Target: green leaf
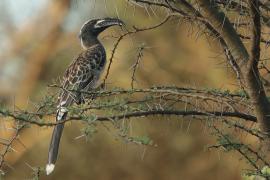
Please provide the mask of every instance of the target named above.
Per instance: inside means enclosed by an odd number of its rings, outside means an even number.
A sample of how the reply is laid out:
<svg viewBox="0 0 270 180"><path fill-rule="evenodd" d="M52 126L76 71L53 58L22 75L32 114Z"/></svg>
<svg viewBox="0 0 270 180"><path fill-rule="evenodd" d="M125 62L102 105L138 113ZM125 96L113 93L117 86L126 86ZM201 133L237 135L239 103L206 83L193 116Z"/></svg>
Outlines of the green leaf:
<svg viewBox="0 0 270 180"><path fill-rule="evenodd" d="M130 137L129 139L133 141L134 142L135 142L145 145L152 145L153 143L152 139L151 139L147 136L140 136L136 137Z"/></svg>
<svg viewBox="0 0 270 180"><path fill-rule="evenodd" d="M85 134L86 139L89 140L93 135L94 134L98 131L97 130L94 126L88 125L90 126L87 126L83 128L82 129L81 131L84 136Z"/></svg>
<svg viewBox="0 0 270 180"><path fill-rule="evenodd" d="M261 171L262 174L268 176L270 176L270 170L269 166L264 166Z"/></svg>

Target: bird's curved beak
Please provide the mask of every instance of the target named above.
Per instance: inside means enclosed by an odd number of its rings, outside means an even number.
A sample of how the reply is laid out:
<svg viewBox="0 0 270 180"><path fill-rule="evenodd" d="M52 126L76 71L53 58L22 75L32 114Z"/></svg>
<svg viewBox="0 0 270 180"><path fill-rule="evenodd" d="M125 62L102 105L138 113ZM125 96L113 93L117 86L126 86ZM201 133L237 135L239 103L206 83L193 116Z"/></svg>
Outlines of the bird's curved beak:
<svg viewBox="0 0 270 180"><path fill-rule="evenodd" d="M121 26L125 25L123 21L117 18L103 18L105 19L101 19L96 22L95 27L96 28L105 28L116 25Z"/></svg>

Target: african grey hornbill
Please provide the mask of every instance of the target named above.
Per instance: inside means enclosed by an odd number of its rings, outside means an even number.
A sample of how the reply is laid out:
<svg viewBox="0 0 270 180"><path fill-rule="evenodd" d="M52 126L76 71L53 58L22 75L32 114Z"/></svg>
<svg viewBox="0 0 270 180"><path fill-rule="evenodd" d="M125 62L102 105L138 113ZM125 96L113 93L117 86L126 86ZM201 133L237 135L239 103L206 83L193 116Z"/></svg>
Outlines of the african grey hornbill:
<svg viewBox="0 0 270 180"><path fill-rule="evenodd" d="M71 64L65 72L63 79L62 85L62 89L58 98L58 104L57 108L56 121L60 121L65 120L68 112L66 108L74 102L78 104L82 102L82 97L79 91L82 90L89 90L95 88L101 73L105 66L106 60L106 55L105 50L103 46L98 39L98 35L107 28L111 26L116 25L122 26L124 24L121 20L114 18L105 18L103 19L98 19L90 20L84 23L80 30L79 38L80 38L82 48L84 49L78 56ZM53 132L49 149L48 158L48 163L46 166L46 174L49 175L54 169L57 158L60 140L62 132L64 127L64 122L55 126Z"/></svg>

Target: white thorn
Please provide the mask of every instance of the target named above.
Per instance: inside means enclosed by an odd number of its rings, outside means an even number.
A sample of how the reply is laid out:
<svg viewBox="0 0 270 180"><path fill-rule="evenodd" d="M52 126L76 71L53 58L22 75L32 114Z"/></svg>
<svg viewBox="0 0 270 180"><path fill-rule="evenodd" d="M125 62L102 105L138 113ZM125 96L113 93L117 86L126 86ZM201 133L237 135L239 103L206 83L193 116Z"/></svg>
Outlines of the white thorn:
<svg viewBox="0 0 270 180"><path fill-rule="evenodd" d="M46 174L48 175L52 173L55 167L55 165L53 164L47 164L46 167Z"/></svg>

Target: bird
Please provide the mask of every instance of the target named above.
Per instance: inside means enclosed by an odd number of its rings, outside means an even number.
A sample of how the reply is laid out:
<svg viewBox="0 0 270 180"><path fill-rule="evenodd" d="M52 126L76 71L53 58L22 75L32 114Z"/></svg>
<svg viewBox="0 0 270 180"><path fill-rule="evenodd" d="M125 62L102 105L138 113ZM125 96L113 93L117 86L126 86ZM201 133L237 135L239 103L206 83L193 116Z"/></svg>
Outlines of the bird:
<svg viewBox="0 0 270 180"><path fill-rule="evenodd" d="M56 122L63 121L66 119L68 112L68 107L72 105L73 103L80 104L84 102L82 95L80 91L84 91L91 90L95 88L106 63L106 54L104 46L101 43L98 38L99 34L108 28L112 26L117 25L122 27L124 25L123 21L117 18L113 18L107 17L108 18L91 19L87 21L83 24L81 28L78 36L80 40L81 46L83 48L82 52L78 55L68 67L65 72L63 78L60 92L58 97L56 117ZM46 174L48 175L52 173L55 168L55 164L57 160L60 141L64 126L64 123L58 123L54 128L51 139L49 148L48 157L48 161L46 167Z"/></svg>

